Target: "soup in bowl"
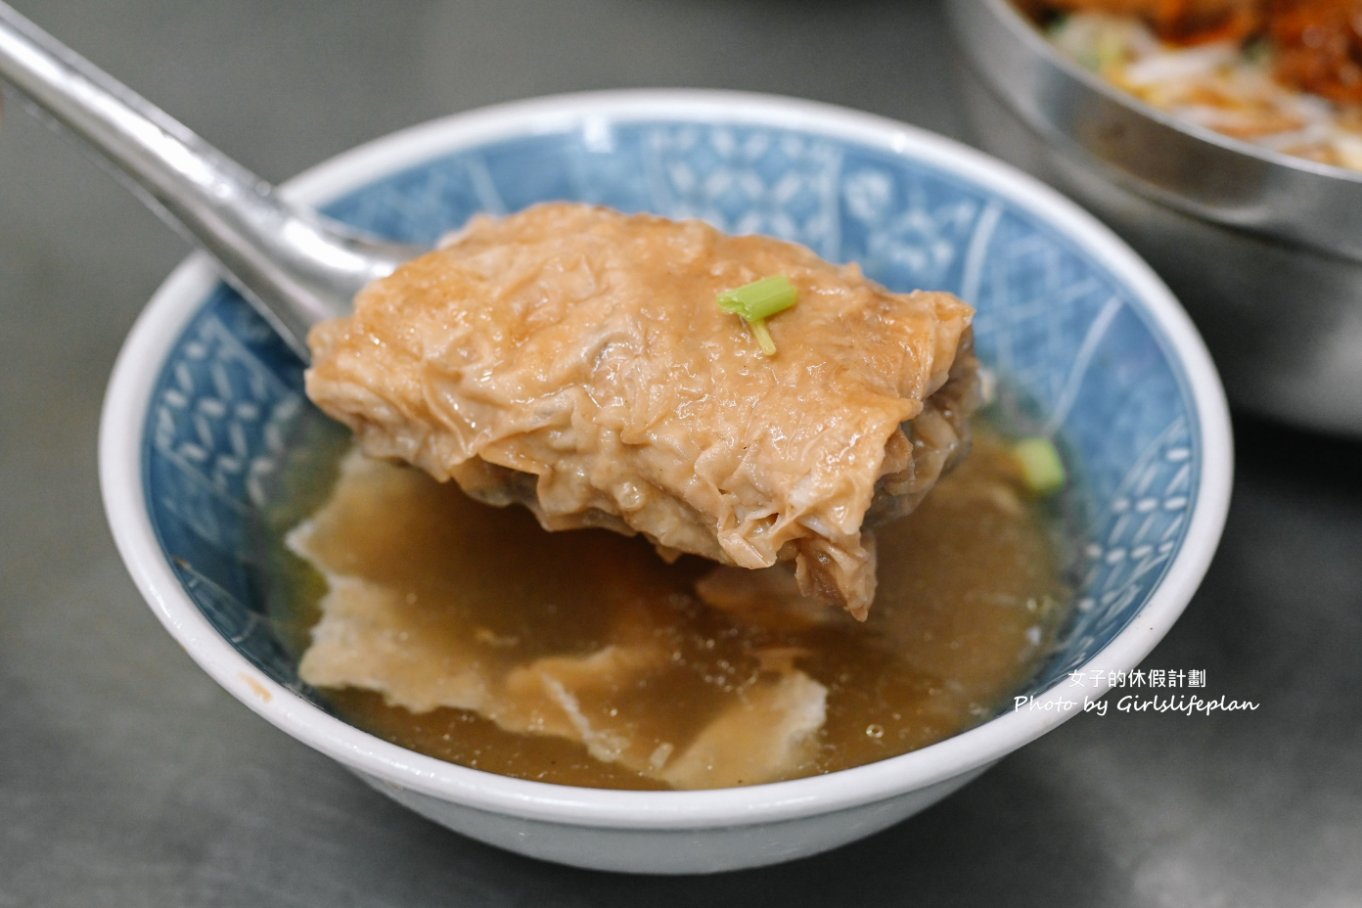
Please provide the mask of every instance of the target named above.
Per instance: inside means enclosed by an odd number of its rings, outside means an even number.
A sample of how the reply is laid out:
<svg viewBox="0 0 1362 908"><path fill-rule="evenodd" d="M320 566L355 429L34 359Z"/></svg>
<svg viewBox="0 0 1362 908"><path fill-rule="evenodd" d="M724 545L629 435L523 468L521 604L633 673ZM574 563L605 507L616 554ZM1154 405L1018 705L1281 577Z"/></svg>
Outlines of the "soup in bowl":
<svg viewBox="0 0 1362 908"><path fill-rule="evenodd" d="M1101 226L1052 192L980 154L898 123L802 101L712 92L630 92L551 98L466 114L411 129L344 155L293 181L288 191L339 219L394 239L431 244L479 214L503 216L546 202L572 201L706 222L732 234L762 234L805 245L832 263L853 262L890 292L943 291L973 304L973 341L990 386L973 453L912 513L880 534L880 589L866 625L804 607L724 610L735 588L696 558L665 566L644 544L591 529L543 535L524 512L475 505L415 471L362 460L304 394L304 366L201 257L186 262L160 290L131 334L111 382L101 434L102 488L119 549L157 617L213 678L266 719L419 813L478 839L549 860L603 869L681 873L752 867L811 854L874 832L932 803L1075 713L1072 677L1129 671L1160 640L1192 595L1215 549L1229 499L1231 439L1215 369L1180 307L1140 261ZM625 662L626 643L670 639L679 671L644 662L652 699L636 710L662 724L637 741L597 727L630 696L550 728L445 683L512 652L495 686L524 671L561 706L582 663ZM1012 475L1022 438L1062 460L1068 483L1043 501ZM327 597L380 575L396 584L379 598L392 605L330 628ZM755 769L726 770L724 750L748 757L766 747L775 755ZM399 658L356 666L387 645ZM769 747L797 737L812 749ZM1106 683L1095 679L1082 693L1100 697Z"/></svg>

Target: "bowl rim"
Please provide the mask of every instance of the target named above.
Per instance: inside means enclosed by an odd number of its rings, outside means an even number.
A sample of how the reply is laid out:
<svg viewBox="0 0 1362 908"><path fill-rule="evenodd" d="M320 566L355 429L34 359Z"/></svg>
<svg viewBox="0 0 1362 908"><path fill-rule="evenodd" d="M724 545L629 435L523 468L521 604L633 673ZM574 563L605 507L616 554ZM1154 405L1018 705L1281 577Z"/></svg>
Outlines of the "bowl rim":
<svg viewBox="0 0 1362 908"><path fill-rule="evenodd" d="M505 777L418 754L345 724L264 675L220 636L185 593L157 542L147 510L142 465L144 428L153 386L168 354L219 278L209 257L196 252L174 269L137 319L115 363L101 415L99 446L100 484L114 541L136 585L161 623L202 669L240 701L284 732L347 766L383 783L481 811L564 825L671 830L769 823L853 808L931 786L989 765L1075 714L1058 708L1066 698L1062 680L1034 698L1039 709L1007 712L969 731L908 754L822 776L731 789L643 792L584 788ZM1186 313L1149 267L1094 217L1033 178L952 140L887 118L817 102L770 95L711 90L639 89L565 94L502 104L436 119L375 139L311 168L282 187L290 198L316 205L429 158L496 140L584 127L594 120L639 122L692 119L709 124L750 124L798 129L912 156L997 194L1043 218L1098 260L1131 289L1187 379L1203 446L1203 465L1185 541L1135 620L1084 664L1116 671L1130 670L1154 647L1184 609L1207 570L1223 529L1231 490L1232 440L1224 393L1209 355ZM1108 686L1104 680L1084 691L1098 697Z"/></svg>

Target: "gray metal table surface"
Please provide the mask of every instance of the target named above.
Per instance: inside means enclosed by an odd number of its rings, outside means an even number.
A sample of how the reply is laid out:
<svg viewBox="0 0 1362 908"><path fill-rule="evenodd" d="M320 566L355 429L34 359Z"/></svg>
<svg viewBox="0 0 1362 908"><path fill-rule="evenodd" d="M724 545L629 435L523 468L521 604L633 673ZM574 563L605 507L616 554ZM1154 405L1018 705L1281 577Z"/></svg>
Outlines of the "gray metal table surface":
<svg viewBox="0 0 1362 908"><path fill-rule="evenodd" d="M1210 717L1116 713L1076 718L922 816L826 856L774 868L683 880L599 874L538 863L478 845L403 811L324 758L261 722L204 676L157 625L123 570L104 521L96 479L96 432L103 387L120 343L146 298L188 249L118 186L19 110L12 97L0 131L0 813L0 906L42 906L787 904L1337 906L1362 904L1362 490L1357 443L1311 437L1263 423L1239 422L1237 491L1223 545L1200 594L1146 667L1205 670L1208 693L1261 702L1258 711ZM803 3L603 0L284 4L262 0L197 5L164 0L14 0L22 11L265 176L278 180L364 140L442 114L511 99L570 90L635 86L725 87L774 92L842 103L960 136L950 85L951 50L936 6L907 0Z"/></svg>

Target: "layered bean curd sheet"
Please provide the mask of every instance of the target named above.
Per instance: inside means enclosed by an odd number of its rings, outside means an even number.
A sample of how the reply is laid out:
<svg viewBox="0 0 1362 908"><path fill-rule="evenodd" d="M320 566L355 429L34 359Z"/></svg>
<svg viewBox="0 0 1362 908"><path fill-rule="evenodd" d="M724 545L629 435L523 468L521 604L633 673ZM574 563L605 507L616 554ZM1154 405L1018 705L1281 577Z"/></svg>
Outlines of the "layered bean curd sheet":
<svg viewBox="0 0 1362 908"><path fill-rule="evenodd" d="M1362 0L1019 0L1019 5L1042 19L1053 42L1070 56L1151 105L1218 132L1286 153L1345 168L1362 169Z"/></svg>
<svg viewBox="0 0 1362 908"><path fill-rule="evenodd" d="M979 398L969 306L948 293L893 293L862 276L856 265L834 266L800 245L760 236L728 236L699 221L681 222L572 203L554 203L502 218L479 217L449 243L368 287L357 297L354 314L314 328L306 392L320 408L352 429L364 453L411 463L486 503L527 505L550 531L597 527L646 536L665 559L688 553L746 569L792 564L802 591L865 618L874 596L875 542L867 526L909 512L967 447L968 420ZM720 293L774 275L786 277L797 290L799 304L769 320L778 353L768 357L739 319L715 304Z"/></svg>
<svg viewBox="0 0 1362 908"><path fill-rule="evenodd" d="M984 437L968 465L942 480L969 447L969 418L979 399L968 306L947 293L894 293L799 246L765 237L729 237L706 225L557 202L499 219L479 217L448 243L361 292L352 315L314 328L307 392L322 409L352 429L358 451L345 459L329 502L289 535L288 544L328 580L300 673L308 683L337 691L337 704L356 722L398 742L454 761L523 777L587 785L694 788L765 782L855 765L939 740L987 717L1029 674L1045 650L1061 593L1050 531L1027 501L1004 445ZM715 305L719 293L774 274L790 279L799 303L768 321L777 352L767 356L740 319ZM877 569L876 540L890 555Z"/></svg>

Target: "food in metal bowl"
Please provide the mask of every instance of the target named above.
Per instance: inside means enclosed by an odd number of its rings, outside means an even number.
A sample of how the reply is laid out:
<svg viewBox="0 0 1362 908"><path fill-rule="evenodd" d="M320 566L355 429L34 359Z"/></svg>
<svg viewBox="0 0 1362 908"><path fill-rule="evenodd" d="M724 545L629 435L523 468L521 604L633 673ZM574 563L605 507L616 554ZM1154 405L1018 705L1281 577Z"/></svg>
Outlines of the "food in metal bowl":
<svg viewBox="0 0 1362 908"><path fill-rule="evenodd" d="M1362 297L1362 171L1326 164L1265 145L1224 135L1138 99L1061 49L1044 34L1058 7L1024 0L977 0L946 5L966 64L961 82L963 107L979 144L1075 197L1109 223L1149 261L1185 303L1207 339L1233 400L1244 410L1327 431L1362 434ZM1139 27L1157 35L1158 22L1150 18ZM1299 95L1324 105L1325 98Z"/></svg>
<svg viewBox="0 0 1362 908"><path fill-rule="evenodd" d="M1337 166L1362 170L1362 1L1346 0L1045 0L1021 5L1041 22L1052 42L1065 53L1139 99L1197 125L1274 150Z"/></svg>

